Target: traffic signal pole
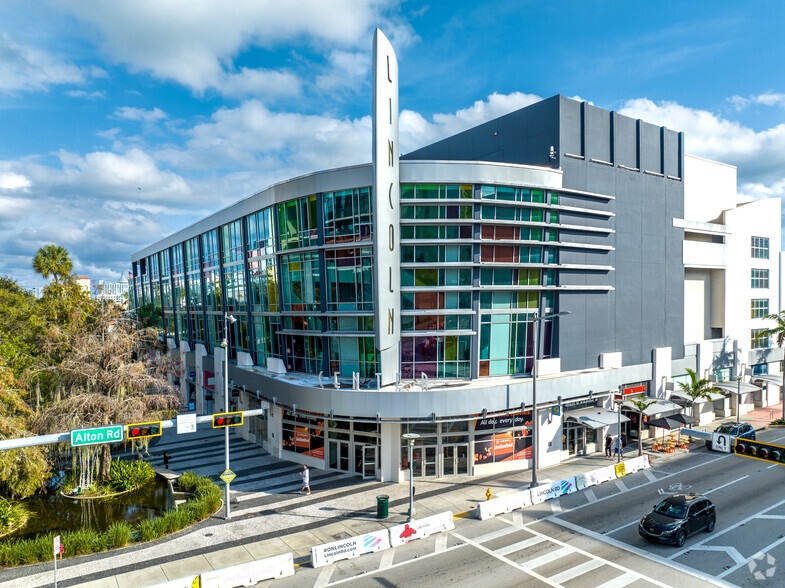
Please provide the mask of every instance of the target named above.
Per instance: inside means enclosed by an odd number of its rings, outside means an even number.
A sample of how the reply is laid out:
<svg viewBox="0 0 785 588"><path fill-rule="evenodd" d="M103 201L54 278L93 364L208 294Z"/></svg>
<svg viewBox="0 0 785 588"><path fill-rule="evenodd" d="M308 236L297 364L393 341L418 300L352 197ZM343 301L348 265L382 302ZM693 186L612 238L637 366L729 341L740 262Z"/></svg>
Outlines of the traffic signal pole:
<svg viewBox="0 0 785 588"><path fill-rule="evenodd" d="M228 352L228 346L224 346L225 363L224 370L224 412L229 413L229 405L228 386L229 376L228 371L229 367ZM225 471L230 471L229 441L229 427L225 427ZM231 516L230 509L230 483L226 481L225 490L225 519L229 520Z"/></svg>

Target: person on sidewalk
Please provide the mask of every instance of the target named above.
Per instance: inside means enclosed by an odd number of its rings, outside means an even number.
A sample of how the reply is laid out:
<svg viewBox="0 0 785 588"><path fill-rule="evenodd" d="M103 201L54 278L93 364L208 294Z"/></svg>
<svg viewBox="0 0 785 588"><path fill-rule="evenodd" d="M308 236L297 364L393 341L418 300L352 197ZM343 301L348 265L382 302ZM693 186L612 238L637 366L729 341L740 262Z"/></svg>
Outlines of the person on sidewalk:
<svg viewBox="0 0 785 588"><path fill-rule="evenodd" d="M612 448L613 441L612 437L609 432L606 434L605 443L605 457L608 458L612 458L611 450Z"/></svg>
<svg viewBox="0 0 785 588"><path fill-rule="evenodd" d="M310 488L309 471L306 465L304 465L303 470L300 474L302 478L302 487L299 493L303 493L304 490L307 490L307 495L311 494Z"/></svg>
<svg viewBox="0 0 785 588"><path fill-rule="evenodd" d="M614 456L620 456L622 460L624 458L623 451L623 444L620 435L615 438L613 445L614 451Z"/></svg>
<svg viewBox="0 0 785 588"><path fill-rule="evenodd" d="M165 451L163 455L163 460L164 468L168 470L169 468L169 462L171 457L167 451Z"/></svg>

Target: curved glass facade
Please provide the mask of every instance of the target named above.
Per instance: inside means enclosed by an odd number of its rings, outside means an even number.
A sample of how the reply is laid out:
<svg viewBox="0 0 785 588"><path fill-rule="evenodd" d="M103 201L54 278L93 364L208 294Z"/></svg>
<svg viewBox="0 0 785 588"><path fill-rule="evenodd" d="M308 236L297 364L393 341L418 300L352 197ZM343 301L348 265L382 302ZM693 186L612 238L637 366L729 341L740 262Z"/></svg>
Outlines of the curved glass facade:
<svg viewBox="0 0 785 588"><path fill-rule="evenodd" d="M349 378L356 373L369 383L379 371L379 356L374 344L374 268L373 201L370 187L363 187L312 194L273 204L134 262L134 304L153 304L164 312L160 328L175 340L204 345L208 353L227 335L231 359L243 351L258 365L266 366L268 358L280 358L288 371ZM567 194L568 207L563 205L561 192L524 186L410 183L401 185L400 229L401 239L401 339L398 371L401 379L444 379L529 374L534 357L532 316L557 311L561 271L560 250L579 246L591 250L591 232L602 237L610 231L601 225L612 215L586 197L583 206L575 207L580 197ZM558 352L558 341L548 320L541 325L539 356L546 358ZM599 217L588 230L566 219ZM229 312L238 320L225 335L222 313ZM604 272L608 267L584 265L581 272Z"/></svg>

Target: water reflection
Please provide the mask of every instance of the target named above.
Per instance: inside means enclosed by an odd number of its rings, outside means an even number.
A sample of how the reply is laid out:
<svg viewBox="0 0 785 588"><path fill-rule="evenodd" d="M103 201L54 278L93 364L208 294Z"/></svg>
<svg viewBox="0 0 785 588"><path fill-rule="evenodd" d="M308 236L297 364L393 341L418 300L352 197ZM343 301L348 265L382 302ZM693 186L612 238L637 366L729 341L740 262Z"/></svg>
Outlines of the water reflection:
<svg viewBox="0 0 785 588"><path fill-rule="evenodd" d="M171 499L167 483L157 478L152 482L139 490L110 499L90 500L76 500L65 498L57 494L41 497L34 497L24 501L25 506L30 510L31 514L26 526L5 538L30 538L42 533L71 531L89 527L100 532L106 530L113 522L124 521L133 525L141 520L154 518L162 515L165 510L171 507Z"/></svg>

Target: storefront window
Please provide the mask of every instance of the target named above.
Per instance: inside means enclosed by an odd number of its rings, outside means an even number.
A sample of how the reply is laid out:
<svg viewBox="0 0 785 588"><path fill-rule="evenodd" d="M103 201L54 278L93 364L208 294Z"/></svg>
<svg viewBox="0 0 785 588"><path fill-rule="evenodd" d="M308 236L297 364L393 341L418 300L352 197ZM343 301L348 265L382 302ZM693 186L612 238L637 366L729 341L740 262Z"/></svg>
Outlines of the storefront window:
<svg viewBox="0 0 785 588"><path fill-rule="evenodd" d="M475 420L474 453L474 464L478 465L524 459L531 459L532 448L531 431L531 411Z"/></svg>
<svg viewBox="0 0 785 588"><path fill-rule="evenodd" d="M282 426L282 449L303 454L320 459L324 459L324 420L320 417L299 413L295 414L289 411L284 411Z"/></svg>

